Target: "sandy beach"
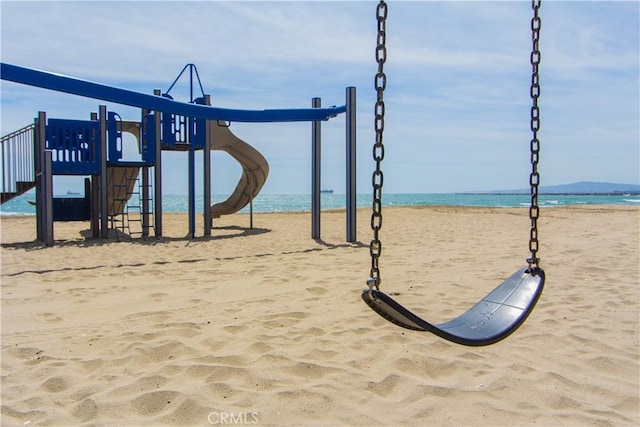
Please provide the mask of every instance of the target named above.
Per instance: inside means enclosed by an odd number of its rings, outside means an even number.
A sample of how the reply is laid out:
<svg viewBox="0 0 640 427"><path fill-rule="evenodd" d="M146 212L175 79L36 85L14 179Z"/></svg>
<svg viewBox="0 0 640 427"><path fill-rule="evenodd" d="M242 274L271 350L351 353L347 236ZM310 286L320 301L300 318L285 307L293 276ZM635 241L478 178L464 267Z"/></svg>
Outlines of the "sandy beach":
<svg viewBox="0 0 640 427"><path fill-rule="evenodd" d="M248 215L234 215L216 220L212 238L187 239L187 215L166 214L163 238L86 240L88 223L55 223L55 247L46 248L36 241L34 217L3 217L1 221L1 269L1 425L6 426L43 425L121 425L410 426L640 426L640 206L584 206L543 209L540 220L540 255L547 277L546 288L533 314L515 334L493 346L478 348L460 346L427 334L400 329L377 316L359 298L369 271L370 212L358 210L358 244L345 243L344 212L322 212L322 240L310 239L310 213L257 214L250 230ZM433 323L447 320L462 312L526 263L529 221L526 209L424 207L384 209L381 289Z"/></svg>

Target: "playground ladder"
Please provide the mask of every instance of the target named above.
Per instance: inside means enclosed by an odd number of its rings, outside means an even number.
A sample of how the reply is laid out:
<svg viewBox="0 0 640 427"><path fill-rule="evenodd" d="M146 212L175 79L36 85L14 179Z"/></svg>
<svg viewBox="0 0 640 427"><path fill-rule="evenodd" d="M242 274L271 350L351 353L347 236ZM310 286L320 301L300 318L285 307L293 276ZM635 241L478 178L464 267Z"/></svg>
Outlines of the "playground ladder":
<svg viewBox="0 0 640 427"><path fill-rule="evenodd" d="M143 216L147 213L143 211L144 202L147 201L148 206L153 206L152 200L151 191L143 191L143 185L138 174L134 177L126 177L126 183L114 184L115 194L120 194L123 196L113 200L122 204L123 208L112 217L112 226L116 231L116 235L119 241L118 231L129 235L132 240L135 235L142 237L148 236L152 225L147 225L145 231L145 226L143 223ZM143 194L150 195L145 199ZM118 188L123 190L117 192ZM151 185L146 185L150 189Z"/></svg>
<svg viewBox="0 0 640 427"><path fill-rule="evenodd" d="M143 236L142 219L142 208L141 191L139 177L135 177L136 184L131 192L127 194L129 200L125 208L125 213L127 220L127 225L129 233L132 239L134 235ZM132 229L132 224L134 224L134 229Z"/></svg>
<svg viewBox="0 0 640 427"><path fill-rule="evenodd" d="M120 241L118 231L125 234L127 229L126 218L124 214L124 208L121 210L117 210L111 217L110 215L111 228L116 231L116 237L118 241ZM121 197L114 197L114 204L125 206L128 201L126 193L127 184L115 183L112 188L114 194L125 194Z"/></svg>
<svg viewBox="0 0 640 427"><path fill-rule="evenodd" d="M35 125L31 124L0 138L0 154L1 158L0 165L0 204L8 201L26 192L35 187L36 183L35 172L35 157L34 153L35 129Z"/></svg>
<svg viewBox="0 0 640 427"><path fill-rule="evenodd" d="M143 219L145 215L149 215L151 217L153 213L153 206L152 187L151 183L143 184L142 180L138 177L137 190L131 194L137 196L132 204L132 198L130 198L126 208L127 222L129 225L129 235L137 234L144 238L150 235L150 232L153 227L153 221L150 220L149 224L144 224ZM141 231L132 231L130 225L132 223L137 224L135 228ZM145 213L144 209L145 203L150 211ZM136 199L138 203L134 203ZM145 185L147 191L145 191Z"/></svg>

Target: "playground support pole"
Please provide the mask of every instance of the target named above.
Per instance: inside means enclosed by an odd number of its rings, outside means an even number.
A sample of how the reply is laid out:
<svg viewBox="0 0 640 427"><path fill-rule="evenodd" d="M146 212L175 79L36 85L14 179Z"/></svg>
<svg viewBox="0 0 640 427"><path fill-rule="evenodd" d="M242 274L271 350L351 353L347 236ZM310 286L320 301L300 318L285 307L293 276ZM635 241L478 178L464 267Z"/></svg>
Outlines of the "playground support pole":
<svg viewBox="0 0 640 427"><path fill-rule="evenodd" d="M142 237L146 239L149 235L150 219L149 192L149 167L144 165L141 169L142 177L141 175L142 189L141 195L142 213ZM148 114L148 110L142 108L141 113L141 125L138 131L138 135L137 139L140 146L143 144L142 131L142 124L144 121L144 117ZM146 147L144 147L145 151Z"/></svg>
<svg viewBox="0 0 640 427"><path fill-rule="evenodd" d="M210 208L211 204L211 142L208 137L209 134L208 129L210 125L209 121L204 121L205 126L202 131L206 132L205 137L203 158L204 160L204 186L204 204L203 208L204 210L203 214L204 222L204 236L211 236L212 221ZM210 105L210 95L204 95L204 101L205 105Z"/></svg>
<svg viewBox="0 0 640 427"><path fill-rule="evenodd" d="M163 233L162 224L162 148L161 125L161 112L157 110L154 111L155 127L155 146L156 150L155 161L154 188L154 205L155 237L162 237ZM161 96L161 89L154 89L154 95Z"/></svg>
<svg viewBox="0 0 640 427"><path fill-rule="evenodd" d="M195 238L195 221L196 217L195 208L195 147L194 149L195 139L194 131L195 123L195 119L191 117L187 117L187 123L189 127L188 135L189 151L188 155L189 193L189 232L192 239ZM193 103L193 64L190 64L190 103Z"/></svg>
<svg viewBox="0 0 640 427"><path fill-rule="evenodd" d="M352 243L356 242L356 87L347 87L346 90L346 241Z"/></svg>
<svg viewBox="0 0 640 427"><path fill-rule="evenodd" d="M250 198L250 229L253 229L253 195L251 195Z"/></svg>
<svg viewBox="0 0 640 427"><path fill-rule="evenodd" d="M44 162L44 156L46 144L46 113L41 111L40 111L36 120L36 126L35 157L34 155L35 163L36 191L36 220L37 240L44 242L45 240L45 234L44 209L45 201L43 172Z"/></svg>
<svg viewBox="0 0 640 427"><path fill-rule="evenodd" d="M99 108L100 134L100 149L101 157L100 180L100 232L101 238L108 238L108 183L107 160L107 112L106 105L100 105Z"/></svg>
<svg viewBox="0 0 640 427"><path fill-rule="evenodd" d="M312 199L311 203L312 217L312 224L311 239L321 239L321 121L312 121ZM312 108L321 108L321 98L312 98Z"/></svg>
<svg viewBox="0 0 640 427"><path fill-rule="evenodd" d="M91 223L92 237L97 239L100 235L100 224L99 220L100 216L100 193L99 189L100 187L100 183L99 179L100 175L94 174L91 178ZM92 112L90 116L90 120L97 121L98 119L97 113Z"/></svg>
<svg viewBox="0 0 640 427"><path fill-rule="evenodd" d="M44 238L43 240L46 246L50 247L54 245L53 214L53 185L52 162L52 151L44 151L43 178L43 198L44 202L43 207L44 219L43 217L44 229Z"/></svg>
<svg viewBox="0 0 640 427"><path fill-rule="evenodd" d="M141 179L142 191L141 197L142 199L142 237L145 238L149 237L150 220L150 206L149 201L150 197L149 190L149 170L150 170L148 166L143 166L141 170L142 175Z"/></svg>
<svg viewBox="0 0 640 427"><path fill-rule="evenodd" d="M188 157L188 200L189 222L189 234L191 239L195 238L195 151L194 147L195 139L193 129L195 119L190 117L186 119L189 128L188 135L189 146Z"/></svg>

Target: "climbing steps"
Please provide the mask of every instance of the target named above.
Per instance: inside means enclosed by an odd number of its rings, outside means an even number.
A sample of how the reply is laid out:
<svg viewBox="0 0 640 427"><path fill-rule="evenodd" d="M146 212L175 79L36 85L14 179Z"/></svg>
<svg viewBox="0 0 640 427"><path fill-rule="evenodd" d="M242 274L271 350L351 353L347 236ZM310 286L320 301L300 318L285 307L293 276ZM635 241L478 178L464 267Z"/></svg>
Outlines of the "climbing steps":
<svg viewBox="0 0 640 427"><path fill-rule="evenodd" d="M116 236L119 241L121 235L127 235L132 239L135 237L145 237L149 235L149 231L152 226L144 223L144 219L145 213L153 213L144 211L145 207L150 210L152 205L151 188L150 184L143 185L139 176L140 167L113 167L108 169L108 179L111 197L108 211L112 229L116 230Z"/></svg>

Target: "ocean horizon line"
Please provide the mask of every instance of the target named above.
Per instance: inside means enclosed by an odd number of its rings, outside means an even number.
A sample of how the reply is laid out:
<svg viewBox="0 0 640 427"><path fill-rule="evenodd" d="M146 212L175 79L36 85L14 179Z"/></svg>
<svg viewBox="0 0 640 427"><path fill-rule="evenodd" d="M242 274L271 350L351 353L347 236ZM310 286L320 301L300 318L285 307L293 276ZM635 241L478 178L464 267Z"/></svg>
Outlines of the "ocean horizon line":
<svg viewBox="0 0 640 427"><path fill-rule="evenodd" d="M499 193L383 193L383 207L445 206L468 207L520 208L530 206L531 200L530 194L518 193L503 194ZM538 207L545 208L579 205L623 205L640 206L640 195L624 194L547 194L543 193L538 195ZM282 212L304 212L311 211L311 194L261 194L252 201L252 206L246 206L238 212L248 214L251 210L255 213ZM24 194L0 206L0 216L25 215L35 215L35 208L33 204L34 194ZM162 194L162 212L173 213L184 213L189 211L189 194ZM346 195L342 193L321 193L321 210L345 209L346 204ZM373 196L371 193L358 193L356 197L356 208L371 208ZM204 212L204 196L200 194L195 197L195 212ZM224 202L230 195L212 195L212 204ZM130 202L138 206L140 202L134 196ZM67 194L62 197L79 197L79 194ZM152 208L154 203L150 201Z"/></svg>

